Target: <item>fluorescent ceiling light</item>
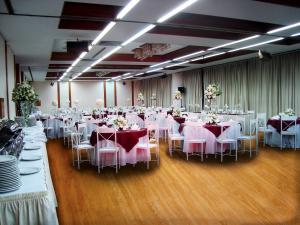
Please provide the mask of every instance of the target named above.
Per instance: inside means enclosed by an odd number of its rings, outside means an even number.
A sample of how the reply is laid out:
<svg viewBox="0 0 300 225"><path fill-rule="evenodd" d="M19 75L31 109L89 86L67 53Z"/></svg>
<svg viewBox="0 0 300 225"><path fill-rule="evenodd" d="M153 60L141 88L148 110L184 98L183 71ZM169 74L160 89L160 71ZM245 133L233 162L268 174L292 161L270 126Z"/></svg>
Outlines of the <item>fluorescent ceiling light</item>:
<svg viewBox="0 0 300 225"><path fill-rule="evenodd" d="M300 36L300 33L296 33L292 35L290 36L293 37Z"/></svg>
<svg viewBox="0 0 300 225"><path fill-rule="evenodd" d="M299 26L300 26L300 22L293 24L279 28L272 30L268 32L267 33L267 34L271 34L275 33L289 29Z"/></svg>
<svg viewBox="0 0 300 225"><path fill-rule="evenodd" d="M179 57L178 57L172 60L176 61L186 58L191 57L195 55L201 54L202 53L206 51L202 50L197 52L196 52L186 55Z"/></svg>
<svg viewBox="0 0 300 225"><path fill-rule="evenodd" d="M144 74L146 73L139 73L134 76L139 76Z"/></svg>
<svg viewBox="0 0 300 225"><path fill-rule="evenodd" d="M66 71L65 73L68 73L70 71L72 71L70 70L74 67L70 66Z"/></svg>
<svg viewBox="0 0 300 225"><path fill-rule="evenodd" d="M81 59L79 58L78 58L72 63L71 67L73 67L78 64Z"/></svg>
<svg viewBox="0 0 300 225"><path fill-rule="evenodd" d="M198 1L199 0L190 0L186 1L180 5L178 6L177 7L166 14L158 19L157 22L160 23L161 23L167 20L176 14L188 7L194 3Z"/></svg>
<svg viewBox="0 0 300 225"><path fill-rule="evenodd" d="M118 79L116 80L117 82L121 80L122 79Z"/></svg>
<svg viewBox="0 0 300 225"><path fill-rule="evenodd" d="M97 60L92 64L91 63L91 67L92 67L99 63L108 57L113 54L121 48L121 46L119 46L113 49L109 52Z"/></svg>
<svg viewBox="0 0 300 225"><path fill-rule="evenodd" d="M134 76L129 76L125 78L122 79L128 79L133 77Z"/></svg>
<svg viewBox="0 0 300 225"><path fill-rule="evenodd" d="M191 62L198 61L199 60L203 60L204 59L213 57L225 54L225 52L221 52L219 53L213 54L199 57L191 60Z"/></svg>
<svg viewBox="0 0 300 225"><path fill-rule="evenodd" d="M173 67L177 66L188 63L190 61L186 61L178 63L177 63L164 67L167 68Z"/></svg>
<svg viewBox="0 0 300 225"><path fill-rule="evenodd" d="M105 35L106 34L115 26L116 22L110 22L100 33L93 41L91 45L92 45L92 46L97 44Z"/></svg>
<svg viewBox="0 0 300 225"><path fill-rule="evenodd" d="M91 69L91 66L90 66L86 68L81 72L84 73Z"/></svg>
<svg viewBox="0 0 300 225"><path fill-rule="evenodd" d="M159 68L147 71L146 73L149 73L158 71L164 69L161 67Z"/></svg>
<svg viewBox="0 0 300 225"><path fill-rule="evenodd" d="M84 58L84 56L88 53L85 51L81 53L79 57L80 59Z"/></svg>
<svg viewBox="0 0 300 225"><path fill-rule="evenodd" d="M231 50L228 52L233 52L245 49L251 48L262 45L278 41L285 39L281 37L282 38L278 38L263 42L262 42L255 44L239 48Z"/></svg>
<svg viewBox="0 0 300 225"><path fill-rule="evenodd" d="M155 25L153 24L151 24L149 25L137 33L131 37L126 41L121 44L123 46L127 45L128 44L136 39L145 33L146 33L155 27Z"/></svg>
<svg viewBox="0 0 300 225"><path fill-rule="evenodd" d="M118 14L116 18L118 19L122 19L134 6L141 0L131 0Z"/></svg>
<svg viewBox="0 0 300 225"><path fill-rule="evenodd" d="M121 78L121 76L119 76L111 78L112 80Z"/></svg>
<svg viewBox="0 0 300 225"><path fill-rule="evenodd" d="M151 65L150 68L159 66L167 63L171 62L171 60L168 60L157 64Z"/></svg>
<svg viewBox="0 0 300 225"><path fill-rule="evenodd" d="M239 40L228 43L218 46L208 49L209 50L213 50L221 48L235 44L239 43L253 39L260 37L260 35L255 35L253 36Z"/></svg>
<svg viewBox="0 0 300 225"><path fill-rule="evenodd" d="M130 73L127 73L123 74L123 76L126 76L132 74Z"/></svg>

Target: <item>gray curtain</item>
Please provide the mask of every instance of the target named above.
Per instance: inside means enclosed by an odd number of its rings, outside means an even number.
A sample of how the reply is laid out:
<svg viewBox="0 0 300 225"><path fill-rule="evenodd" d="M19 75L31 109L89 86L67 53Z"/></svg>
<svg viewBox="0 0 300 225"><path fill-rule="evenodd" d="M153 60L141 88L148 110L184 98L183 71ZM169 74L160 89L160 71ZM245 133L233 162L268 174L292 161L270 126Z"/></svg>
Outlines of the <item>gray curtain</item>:
<svg viewBox="0 0 300 225"><path fill-rule="evenodd" d="M188 107L190 104L201 103L202 93L202 81L205 88L209 83L218 83L221 87L223 94L217 98L216 103L218 107L222 107L226 104L232 108L239 104L245 111L250 110L254 110L257 112L266 112L268 116L276 115L288 108L293 108L298 116L300 113L300 51L296 52L276 55L271 59L267 60L251 59L243 61L224 64L191 71L184 72L184 85L187 91L185 98L187 109L194 112L194 109Z"/></svg>
<svg viewBox="0 0 300 225"><path fill-rule="evenodd" d="M200 70L194 70L190 71L187 71L182 73L183 79L183 84L185 88L186 86L184 97L184 104L187 110L189 111L196 112L201 110L202 108L202 102L203 94L202 85L203 87L202 81L203 83L201 72Z"/></svg>
<svg viewBox="0 0 300 225"><path fill-rule="evenodd" d="M170 75L165 78L159 78L161 77L142 80L141 79L140 84L141 92L143 93L145 101L145 105L148 106L153 106L170 107L171 103L171 99L172 95L171 90L172 80L172 76ZM151 98L152 94L156 94L156 101L152 101Z"/></svg>

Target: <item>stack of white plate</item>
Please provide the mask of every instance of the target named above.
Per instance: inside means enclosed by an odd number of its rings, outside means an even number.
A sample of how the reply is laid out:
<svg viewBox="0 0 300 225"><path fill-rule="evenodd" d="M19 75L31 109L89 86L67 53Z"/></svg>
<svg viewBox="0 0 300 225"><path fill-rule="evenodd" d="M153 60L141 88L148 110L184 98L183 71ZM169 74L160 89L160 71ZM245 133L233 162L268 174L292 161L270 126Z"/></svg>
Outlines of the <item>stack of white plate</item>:
<svg viewBox="0 0 300 225"><path fill-rule="evenodd" d="M20 173L17 163L17 161L16 157L9 155L0 155L0 193L14 191L20 188L21 184Z"/></svg>

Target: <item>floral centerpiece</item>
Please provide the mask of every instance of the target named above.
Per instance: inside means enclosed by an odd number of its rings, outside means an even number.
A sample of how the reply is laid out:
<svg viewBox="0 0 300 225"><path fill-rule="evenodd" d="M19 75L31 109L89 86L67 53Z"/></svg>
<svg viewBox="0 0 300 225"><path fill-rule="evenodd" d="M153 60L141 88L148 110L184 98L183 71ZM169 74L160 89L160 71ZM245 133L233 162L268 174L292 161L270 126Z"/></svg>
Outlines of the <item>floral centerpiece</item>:
<svg viewBox="0 0 300 225"><path fill-rule="evenodd" d="M217 115L213 113L208 113L208 114L205 120L207 124L214 125L218 124L219 122L220 124L220 120L219 120Z"/></svg>
<svg viewBox="0 0 300 225"><path fill-rule="evenodd" d="M143 103L144 99L144 97L142 93L140 92L137 97L137 101L140 103Z"/></svg>
<svg viewBox="0 0 300 225"><path fill-rule="evenodd" d="M96 106L99 108L102 106L103 100L99 98L99 99L96 100Z"/></svg>
<svg viewBox="0 0 300 225"><path fill-rule="evenodd" d="M216 99L216 97L221 95L222 93L222 92L218 84L209 84L205 90L204 93L206 100L208 104L209 109L211 110L211 106L212 102Z"/></svg>
<svg viewBox="0 0 300 225"><path fill-rule="evenodd" d="M175 94L174 99L177 100L181 100L182 99L182 95L180 91L176 91Z"/></svg>
<svg viewBox="0 0 300 225"><path fill-rule="evenodd" d="M22 116L24 116L25 122L26 126L27 125L31 109L33 103L34 103L38 100L38 96L30 84L26 82L22 82L24 83L19 84L13 89L12 94L12 101L16 103L21 109Z"/></svg>
<svg viewBox="0 0 300 225"><path fill-rule="evenodd" d="M293 109L289 108L285 110L283 114L289 116L295 116L295 111Z"/></svg>
<svg viewBox="0 0 300 225"><path fill-rule="evenodd" d="M113 122L113 124L121 130L122 129L127 125L127 120L122 116L118 116Z"/></svg>
<svg viewBox="0 0 300 225"><path fill-rule="evenodd" d="M57 107L58 106L58 102L55 100L53 100L51 104L53 105L51 106Z"/></svg>
<svg viewBox="0 0 300 225"><path fill-rule="evenodd" d="M156 100L156 94L154 92L150 98L152 100Z"/></svg>
<svg viewBox="0 0 300 225"><path fill-rule="evenodd" d="M180 117L181 116L181 112L180 109L174 109L172 113L172 116L175 117Z"/></svg>

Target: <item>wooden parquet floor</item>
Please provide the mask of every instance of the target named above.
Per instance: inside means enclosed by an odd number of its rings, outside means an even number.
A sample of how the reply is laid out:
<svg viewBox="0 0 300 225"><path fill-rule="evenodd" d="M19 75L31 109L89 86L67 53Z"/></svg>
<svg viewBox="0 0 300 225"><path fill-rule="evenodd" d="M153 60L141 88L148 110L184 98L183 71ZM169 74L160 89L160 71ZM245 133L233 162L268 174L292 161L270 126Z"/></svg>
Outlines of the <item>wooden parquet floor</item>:
<svg viewBox="0 0 300 225"><path fill-rule="evenodd" d="M181 224L188 225L192 224L253 225L257 224L278 225L300 224L300 151L286 150L282 151L274 148L261 148L260 154L250 159L248 154L241 154L237 163L233 158L225 157L225 162L221 163L213 157L207 159L202 163L199 157L193 156L187 162L183 153L177 153L171 158L167 153L167 148L166 144L161 144L161 165L157 166L155 162L151 163L150 170L146 170L146 166L143 162L134 167L130 165L121 168L120 172L116 175L113 168L106 168L98 176L96 168L88 165L82 165L81 171L74 168L71 161L71 150L64 147L61 140L52 140L47 143L48 153L52 177L58 201L58 216L61 225L90 225L94 224L113 225L174 225Z"/></svg>

